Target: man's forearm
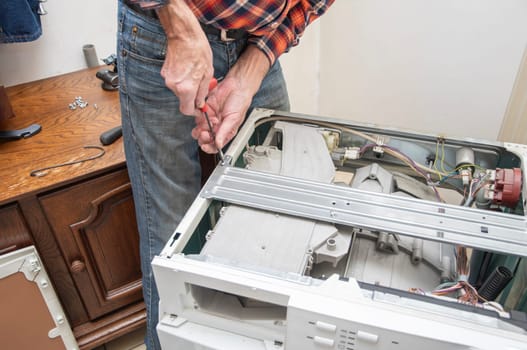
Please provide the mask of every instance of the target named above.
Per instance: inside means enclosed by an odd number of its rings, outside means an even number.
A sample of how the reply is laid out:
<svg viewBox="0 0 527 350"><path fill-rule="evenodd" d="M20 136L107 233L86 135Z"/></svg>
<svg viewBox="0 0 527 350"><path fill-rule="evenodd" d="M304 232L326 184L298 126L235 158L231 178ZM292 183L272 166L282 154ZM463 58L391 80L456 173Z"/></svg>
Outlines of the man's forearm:
<svg viewBox="0 0 527 350"><path fill-rule="evenodd" d="M156 9L159 19L165 31L167 39L190 39L197 38L201 34L201 28L198 21L184 0L168 0L167 4L160 8Z"/></svg>
<svg viewBox="0 0 527 350"><path fill-rule="evenodd" d="M156 10L161 23L167 37L167 51L164 63L160 74L165 80L167 87L173 91L180 101L180 109L183 114L194 115L198 112L196 108L200 108L205 104L209 83L213 76L212 53L209 43L197 19L184 0L169 0L166 5Z"/></svg>
<svg viewBox="0 0 527 350"><path fill-rule="evenodd" d="M270 62L266 55L257 47L253 45L248 45L247 47L231 70L230 74L235 76L247 92L254 96L258 90L262 82L270 67Z"/></svg>

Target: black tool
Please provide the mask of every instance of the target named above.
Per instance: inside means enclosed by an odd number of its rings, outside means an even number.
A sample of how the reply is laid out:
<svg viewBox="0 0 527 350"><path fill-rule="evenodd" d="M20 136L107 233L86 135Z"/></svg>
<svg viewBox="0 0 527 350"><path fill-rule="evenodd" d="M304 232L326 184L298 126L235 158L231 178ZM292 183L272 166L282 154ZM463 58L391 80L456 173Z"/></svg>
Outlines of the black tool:
<svg viewBox="0 0 527 350"><path fill-rule="evenodd" d="M21 129L18 130L0 131L0 141L6 141L17 140L30 137L40 132L42 128L41 127L41 126L37 124L33 124L28 127Z"/></svg>
<svg viewBox="0 0 527 350"><path fill-rule="evenodd" d="M117 63L117 58L115 54L113 54L102 60L104 63L110 66L114 66L112 70L105 69L103 70L99 70L96 74L97 78L103 81L102 85L101 85L104 90L111 91L116 91L119 87L119 82L116 61Z"/></svg>
<svg viewBox="0 0 527 350"><path fill-rule="evenodd" d="M115 142L118 138L122 136L122 126L118 126L103 132L100 136L100 141L102 145L106 146L111 144Z"/></svg>

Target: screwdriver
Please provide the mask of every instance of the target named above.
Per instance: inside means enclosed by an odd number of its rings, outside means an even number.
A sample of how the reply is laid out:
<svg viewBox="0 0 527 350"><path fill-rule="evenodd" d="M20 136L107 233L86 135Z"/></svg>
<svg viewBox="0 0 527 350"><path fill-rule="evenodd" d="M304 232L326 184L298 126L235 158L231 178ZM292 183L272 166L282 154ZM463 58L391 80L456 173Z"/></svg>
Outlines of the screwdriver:
<svg viewBox="0 0 527 350"><path fill-rule="evenodd" d="M208 110L208 105L205 103L200 109L200 110L204 115L207 122L210 134L215 147L218 151L220 159L223 164L224 160L224 154L222 150L217 146L216 141L216 135L214 131L207 112ZM209 91L213 89L217 86L218 82L216 78L212 78L209 84Z"/></svg>

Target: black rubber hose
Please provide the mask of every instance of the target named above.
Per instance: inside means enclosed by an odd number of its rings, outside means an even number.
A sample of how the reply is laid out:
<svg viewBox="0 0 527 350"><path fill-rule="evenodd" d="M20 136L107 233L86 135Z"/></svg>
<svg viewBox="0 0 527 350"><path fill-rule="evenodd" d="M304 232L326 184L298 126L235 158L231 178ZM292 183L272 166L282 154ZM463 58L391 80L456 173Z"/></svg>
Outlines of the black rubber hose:
<svg viewBox="0 0 527 350"><path fill-rule="evenodd" d="M501 292L503 290L513 277L512 273L507 267L503 266L498 266L493 272L485 281L479 289L478 294L483 298L489 301L495 300Z"/></svg>

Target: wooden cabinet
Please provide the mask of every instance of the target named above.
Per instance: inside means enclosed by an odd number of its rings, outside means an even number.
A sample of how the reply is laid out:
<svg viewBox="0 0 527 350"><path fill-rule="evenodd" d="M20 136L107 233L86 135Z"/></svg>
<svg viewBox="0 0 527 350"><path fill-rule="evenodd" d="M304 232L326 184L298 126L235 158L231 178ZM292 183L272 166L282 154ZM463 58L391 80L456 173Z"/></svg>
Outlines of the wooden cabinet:
<svg viewBox="0 0 527 350"><path fill-rule="evenodd" d="M51 227L74 282L84 303L88 316L92 320L141 299L141 280L138 240L131 188L127 178L126 172L122 170L40 197L39 202Z"/></svg>
<svg viewBox="0 0 527 350"><path fill-rule="evenodd" d="M142 297L138 234L131 188L125 164L122 140L104 148L105 154L101 158L73 166L53 168L43 177L29 176L32 169L85 157L87 153L85 145L100 145L98 135L120 123L118 94L102 90L95 76L96 68L6 89L16 117L0 123L0 130L21 128L33 123L42 124L42 132L30 138L0 144L0 255L30 245L35 245L48 273L81 349L90 349L145 325L146 314ZM83 110L71 110L67 107L78 96L92 104Z"/></svg>

